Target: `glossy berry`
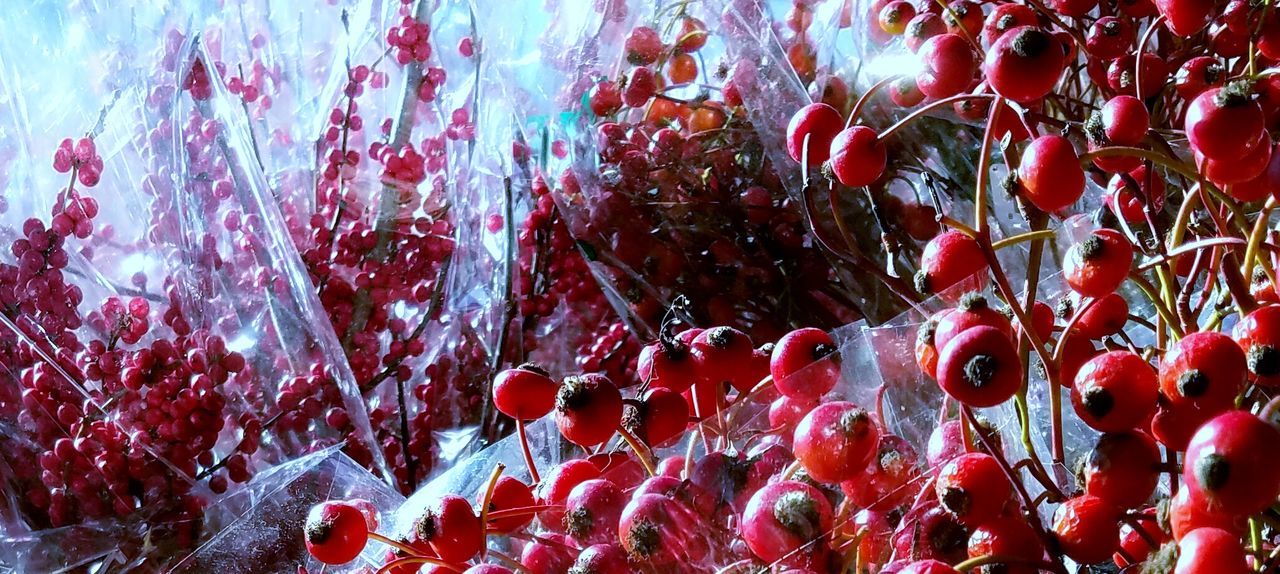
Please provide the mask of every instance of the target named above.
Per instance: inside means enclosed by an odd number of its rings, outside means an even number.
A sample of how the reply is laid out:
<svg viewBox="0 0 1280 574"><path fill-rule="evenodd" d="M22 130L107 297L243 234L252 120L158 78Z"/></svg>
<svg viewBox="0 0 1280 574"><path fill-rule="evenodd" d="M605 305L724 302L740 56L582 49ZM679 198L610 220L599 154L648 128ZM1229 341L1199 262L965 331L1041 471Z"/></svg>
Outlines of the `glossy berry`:
<svg viewBox="0 0 1280 574"><path fill-rule="evenodd" d="M596 544L583 549L567 570L575 573L579 572L595 574L627 574L633 571L625 549L615 543L613 544Z"/></svg>
<svg viewBox="0 0 1280 574"><path fill-rule="evenodd" d="M1230 407L1239 393L1243 391L1249 375L1245 353L1236 342L1226 335L1215 331L1204 331L1190 334L1170 345L1159 366L1160 387L1164 396L1174 403L1188 402L1205 409L1224 409Z"/></svg>
<svg viewBox="0 0 1280 574"><path fill-rule="evenodd" d="M1239 537L1225 530L1209 527L1190 531L1178 544L1179 553L1175 569L1176 574L1244 574L1254 571L1248 566L1244 549Z"/></svg>
<svg viewBox="0 0 1280 574"><path fill-rule="evenodd" d="M617 525L627 498L619 487L609 480L601 479L585 480L573 488L566 497L564 504L565 521L564 528L569 537L585 545L609 542L617 539Z"/></svg>
<svg viewBox="0 0 1280 574"><path fill-rule="evenodd" d="M1166 187L1163 177L1143 165L1123 173L1118 173L1109 182L1105 199L1108 206L1115 215L1131 223L1144 223L1148 203L1152 212L1158 212L1163 208L1166 192Z"/></svg>
<svg viewBox="0 0 1280 574"><path fill-rule="evenodd" d="M505 415L518 420L534 420L549 414L554 407L558 385L542 368L527 364L500 372L493 383L494 406Z"/></svg>
<svg viewBox="0 0 1280 574"><path fill-rule="evenodd" d="M1108 433L1101 436L1081 467L1086 493L1107 501L1121 508L1135 508L1145 503L1154 491L1158 482L1161 463L1160 452L1154 439L1141 431L1126 431L1118 433Z"/></svg>
<svg viewBox="0 0 1280 574"><path fill-rule="evenodd" d="M971 328L984 325L995 328L1006 334L1012 341L1014 333L1012 324L1008 317L997 309L992 308L985 297L977 293L970 293L962 297L957 308L945 314L941 314L937 320L933 336L935 345L939 348L944 348L957 335Z"/></svg>
<svg viewBox="0 0 1280 574"><path fill-rule="evenodd" d="M698 334L690 345L691 360L702 381L717 383L728 383L740 392L751 391L760 381L753 363L753 356L755 349L750 338L742 332L731 327L720 326L708 329Z"/></svg>
<svg viewBox="0 0 1280 574"><path fill-rule="evenodd" d="M769 369L775 386L779 393L798 400L815 401L834 388L840 377L840 370L834 340L823 330L811 328L805 328L789 332L776 342L770 358Z"/></svg>
<svg viewBox="0 0 1280 574"><path fill-rule="evenodd" d="M1040 99L1053 90L1065 67L1065 55L1056 38L1049 33L1034 26L1026 26L1006 32L990 46L984 59L983 69L987 82L996 93L1016 102L1029 102Z"/></svg>
<svg viewBox="0 0 1280 574"><path fill-rule="evenodd" d="M922 93L931 98L940 99L955 95L966 89L973 80L977 65L974 55L967 41L957 34L949 33L931 37L921 45L918 54L924 68L916 77L917 84Z"/></svg>
<svg viewBox="0 0 1280 574"><path fill-rule="evenodd" d="M990 326L978 326L966 330L952 338L940 352L937 370L937 380L940 386L948 395L966 405L973 407L991 407L1006 401L1016 393L1021 385L1021 363L1015 346L1006 333Z"/></svg>
<svg viewBox="0 0 1280 574"><path fill-rule="evenodd" d="M1076 374L1074 388L1071 394L1072 402L1078 416L1091 427L1102 432L1121 432L1135 428L1146 420L1154 413L1159 392L1156 371L1139 356L1127 351L1112 351L1095 357L1084 364Z"/></svg>
<svg viewBox="0 0 1280 574"><path fill-rule="evenodd" d="M1069 286L1076 292L1082 295L1092 297L1101 297L1115 291L1128 276L1134 255L1132 244L1119 231L1104 228L1095 230L1088 238L1074 245L1068 250L1063 266L1064 277Z"/></svg>
<svg viewBox="0 0 1280 574"><path fill-rule="evenodd" d="M582 446L593 446L604 442L612 437L621 420L623 407L620 391L608 378L597 374L585 374L579 376L569 377L564 380L556 396L555 411L555 421L562 435L569 441Z"/></svg>
<svg viewBox="0 0 1280 574"><path fill-rule="evenodd" d="M1018 171L1019 190L1026 199L1040 210L1051 213L1056 212L1073 204L1084 194L1085 177L1079 159L1071 142L1060 135L1045 135L1035 139L1024 149Z"/></svg>
<svg viewBox="0 0 1280 574"><path fill-rule="evenodd" d="M318 560L326 564L335 565L344 564L353 560L363 551L368 539L368 530L364 516L357 508L346 503L329 501L313 506L308 514L304 528L304 542L309 553Z"/></svg>
<svg viewBox="0 0 1280 574"><path fill-rule="evenodd" d="M1067 556L1079 563L1088 564L1100 563L1108 559L1119 544L1119 521L1121 510L1105 500L1085 494L1064 501L1056 510L1052 526L1052 530L1060 548Z"/></svg>
<svg viewBox="0 0 1280 574"><path fill-rule="evenodd" d="M1189 104L1185 118L1185 130L1193 150L1210 159L1221 160L1231 160L1243 157L1259 143L1265 134L1265 117L1257 102L1251 99L1249 85L1242 83L1233 83L1221 88L1215 88L1205 91Z"/></svg>
<svg viewBox="0 0 1280 574"><path fill-rule="evenodd" d="M622 426L634 434L650 446L660 446L681 435L689 424L689 405L681 394L666 388L656 387L647 390L639 399L636 404L629 404L624 407Z"/></svg>
<svg viewBox="0 0 1280 574"><path fill-rule="evenodd" d="M816 566L816 560L806 560L809 556L820 553L823 544L808 544L830 531L833 521L833 513L827 498L816 488L798 481L781 481L764 486L752 496L742 515L741 536L754 555L766 563L778 561L798 550L800 559L791 558L787 565Z"/></svg>
<svg viewBox="0 0 1280 574"><path fill-rule="evenodd" d="M801 162L804 157L805 141L808 137L808 166L819 166L830 157L832 142L844 127L844 120L835 108L824 103L815 103L803 107L793 115L787 128L786 143L788 153L794 161Z"/></svg>
<svg viewBox="0 0 1280 574"><path fill-rule="evenodd" d="M558 532L563 532L563 528L565 513L563 509L564 503L569 494L575 487L583 482L601 477L601 470L595 463L582 459L571 459L553 468L538 486L538 498L542 504L556 507L539 512L539 519L543 526Z"/></svg>
<svg viewBox="0 0 1280 574"><path fill-rule="evenodd" d="M830 402L818 406L803 418L794 433L793 446L796 459L815 480L832 483L847 480L864 471L876 452L880 434L879 428L869 413L853 404L846 402Z"/></svg>
<svg viewBox="0 0 1280 574"><path fill-rule="evenodd" d="M913 52L918 52L923 44L931 38L947 33L947 27L941 16L932 12L918 12L916 16L909 21L904 32L904 44Z"/></svg>
<svg viewBox="0 0 1280 574"><path fill-rule="evenodd" d="M1025 26L1035 26L1038 22L1038 17L1033 9L1023 4L1009 3L995 5L985 19L982 34L984 41L989 45L993 44L1005 33L1013 29Z"/></svg>
<svg viewBox="0 0 1280 574"><path fill-rule="evenodd" d="M1009 574L1037 574L1038 568L1025 564L1015 564L1013 561L1036 562L1041 560L1045 552L1043 544L1036 532L1029 526L1026 520L1020 517L1002 517L985 521L975 529L969 539L967 550L970 558L985 556L1000 556L1012 559L1002 569Z"/></svg>
<svg viewBox="0 0 1280 574"><path fill-rule="evenodd" d="M874 129L861 125L856 125L840 131L830 143L830 170L841 184L851 187L863 187L875 182L883 175L887 164L887 149Z"/></svg>
<svg viewBox="0 0 1280 574"><path fill-rule="evenodd" d="M975 239L959 231L947 231L933 238L924 248L920 266L920 271L915 278L917 291L928 294L940 293L974 275L986 271L988 267L984 252ZM985 274L979 281L985 280Z"/></svg>
<svg viewBox="0 0 1280 574"><path fill-rule="evenodd" d="M1223 85L1227 76L1226 70L1217 58L1209 56L1198 56L1188 59L1178 70L1174 77L1175 88L1182 99L1189 101L1193 100L1208 89Z"/></svg>
<svg viewBox="0 0 1280 574"><path fill-rule="evenodd" d="M938 473L935 485L935 493L943 508L955 515L961 523L971 527L975 527L999 516L1013 492L1013 488L996 459L990 455L981 453L966 453L948 462Z"/></svg>
<svg viewBox="0 0 1280 574"><path fill-rule="evenodd" d="M1280 305L1265 305L1252 311L1237 323L1232 332L1232 337L1244 352L1251 382L1263 386L1271 386L1280 385Z"/></svg>
<svg viewBox="0 0 1280 574"><path fill-rule="evenodd" d="M1154 0L1156 6L1160 13L1166 17L1166 25L1174 34L1184 37L1190 36L1198 32L1208 25L1212 16L1215 12L1217 3L1211 0Z"/></svg>
<svg viewBox="0 0 1280 574"><path fill-rule="evenodd" d="M931 559L912 562L898 571L898 574L959 574L959 572L946 563Z"/></svg>
<svg viewBox="0 0 1280 574"><path fill-rule="evenodd" d="M1280 431L1248 412L1232 410L1217 416L1201 427L1190 440L1184 461L1183 478L1194 500L1203 500L1207 509L1238 515L1248 515L1262 510L1275 501L1280 492L1280 466L1274 463L1280 455Z"/></svg>
<svg viewBox="0 0 1280 574"><path fill-rule="evenodd" d="M650 27L642 26L633 29L627 38L624 45L627 61L636 66L646 66L657 61L663 49L663 44L657 31Z"/></svg>
<svg viewBox="0 0 1280 574"><path fill-rule="evenodd" d="M530 486L511 476L503 476L496 482L490 502L489 513L520 508L533 507L536 503ZM529 515L491 520L487 526L491 532L508 533L521 529L532 521L533 515Z"/></svg>
<svg viewBox="0 0 1280 574"><path fill-rule="evenodd" d="M429 546L441 560L460 563L469 560L482 550L485 540L482 526L470 503L465 498L447 493L436 500L414 524L413 528L414 542Z"/></svg>
<svg viewBox="0 0 1280 574"><path fill-rule="evenodd" d="M1244 533L1247 527L1246 517L1208 508L1206 502L1199 497L1195 497L1189 488L1181 488L1178 493L1171 498L1168 506L1169 528L1174 540L1179 541L1194 530L1207 527L1222 529L1240 536Z"/></svg>
<svg viewBox="0 0 1280 574"><path fill-rule="evenodd" d="M1090 27L1086 37L1086 45L1090 56L1104 60L1118 58L1124 55L1129 51L1136 39L1136 35L1132 24L1126 19L1113 16L1106 16L1097 20Z"/></svg>
<svg viewBox="0 0 1280 574"><path fill-rule="evenodd" d="M1092 304L1084 308L1085 303L1081 302L1078 297L1072 297L1075 302L1073 306L1082 309L1076 322L1073 333L1087 338L1096 340L1116 334L1123 330L1129 319L1129 305L1122 295L1113 292L1095 300Z"/></svg>

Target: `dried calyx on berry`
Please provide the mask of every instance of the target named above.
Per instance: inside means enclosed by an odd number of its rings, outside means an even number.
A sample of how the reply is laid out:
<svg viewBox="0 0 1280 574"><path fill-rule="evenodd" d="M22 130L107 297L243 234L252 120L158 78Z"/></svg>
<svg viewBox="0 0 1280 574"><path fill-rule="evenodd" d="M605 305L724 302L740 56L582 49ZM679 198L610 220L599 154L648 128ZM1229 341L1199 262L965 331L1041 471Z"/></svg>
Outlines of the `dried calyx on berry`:
<svg viewBox="0 0 1280 574"><path fill-rule="evenodd" d="M1209 388L1209 380L1207 376L1198 369L1189 369L1178 375L1177 386L1178 391L1183 397L1194 398L1203 395Z"/></svg>
<svg viewBox="0 0 1280 574"><path fill-rule="evenodd" d="M1030 59L1037 58L1053 46L1054 40L1049 34L1037 28L1031 27L1025 27L1014 37L1012 47L1013 52L1020 57Z"/></svg>
<svg viewBox="0 0 1280 574"><path fill-rule="evenodd" d="M590 393L586 382L580 376L569 376L564 379L561 386L556 395L556 409L562 412L566 412L579 409L587 405L590 401Z"/></svg>
<svg viewBox="0 0 1280 574"><path fill-rule="evenodd" d="M1250 102L1254 96L1254 90L1251 82L1247 80L1237 80L1227 83L1214 97L1214 103L1220 107L1233 107L1243 105Z"/></svg>
<svg viewBox="0 0 1280 574"><path fill-rule="evenodd" d="M1095 234L1080 243L1080 253L1082 260L1087 261L1095 260L1103 256L1105 249L1105 244L1101 237Z"/></svg>
<svg viewBox="0 0 1280 574"><path fill-rule="evenodd" d="M1109 390L1102 388L1090 388L1082 393L1081 398L1081 404L1089 414L1098 419L1105 418L1113 409L1115 405L1115 399Z"/></svg>
<svg viewBox="0 0 1280 574"><path fill-rule="evenodd" d="M964 368L964 376L969 383L976 388L981 388L985 386L994 378L999 367L997 360L992 356L984 354L978 354L969 359Z"/></svg>
<svg viewBox="0 0 1280 574"><path fill-rule="evenodd" d="M792 491L781 495L773 505L773 515L780 525L803 540L810 540L821 534L821 516L817 507L817 503L808 493L801 491Z"/></svg>
<svg viewBox="0 0 1280 574"><path fill-rule="evenodd" d="M917 344L924 345L933 345L935 340L935 336L938 326L938 322L934 319L929 319L920 325L917 331Z"/></svg>
<svg viewBox="0 0 1280 574"><path fill-rule="evenodd" d="M1101 111L1094 111L1083 124L1083 130L1090 143L1096 147L1106 147L1110 145L1106 132L1103 117Z"/></svg>
<svg viewBox="0 0 1280 574"><path fill-rule="evenodd" d="M1271 376L1280 375L1280 351L1270 345L1252 345L1247 354L1247 364L1249 371L1259 376Z"/></svg>

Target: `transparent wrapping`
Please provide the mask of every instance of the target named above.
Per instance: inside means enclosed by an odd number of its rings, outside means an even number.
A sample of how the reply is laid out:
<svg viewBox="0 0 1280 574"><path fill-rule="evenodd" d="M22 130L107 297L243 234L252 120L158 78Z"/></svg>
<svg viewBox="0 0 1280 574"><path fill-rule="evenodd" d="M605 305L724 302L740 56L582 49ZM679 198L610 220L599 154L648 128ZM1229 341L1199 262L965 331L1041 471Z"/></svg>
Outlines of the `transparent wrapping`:
<svg viewBox="0 0 1280 574"><path fill-rule="evenodd" d="M38 47L27 59L4 61L5 129L26 135L12 152L22 166L4 188L5 213L0 218L7 247L2 268L5 311L0 326L4 355L0 393L4 479L4 566L20 571L45 571L67 565L99 563L154 570L193 550L224 508L214 503L266 468L339 443L369 466L383 468L363 406L339 347L324 322L301 260L288 235L249 134L241 101L230 96L198 38L179 17L155 11L110 16L90 4L76 9L38 5L6 14L28 25L30 37L11 39ZM112 73L85 91L74 68L57 77L36 72L41 66L81 64L97 71L99 53L111 55ZM32 82L33 78L67 78L77 87ZM55 38L86 37L85 43L55 42ZM22 54L6 41L3 54Z"/></svg>

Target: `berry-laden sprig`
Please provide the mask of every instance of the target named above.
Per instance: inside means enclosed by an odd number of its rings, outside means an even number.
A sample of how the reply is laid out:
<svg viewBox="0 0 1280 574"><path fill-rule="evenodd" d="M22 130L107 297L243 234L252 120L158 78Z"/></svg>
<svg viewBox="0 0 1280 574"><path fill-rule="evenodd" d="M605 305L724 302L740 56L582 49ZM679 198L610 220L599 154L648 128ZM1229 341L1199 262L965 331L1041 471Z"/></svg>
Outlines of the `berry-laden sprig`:
<svg viewBox="0 0 1280 574"><path fill-rule="evenodd" d="M806 194L814 187L883 189L919 174L926 186L936 167L898 152L905 128L951 109L963 121L983 121L971 196L972 218L937 207L937 222L947 230L927 241L917 263L916 289L948 304L922 324L916 347L916 366L960 407L965 436L989 438L973 424L973 409L1014 403L1027 456L1010 462L994 451L982 467L942 467L936 478L938 501L969 543L929 563L914 562L900 571L947 572L997 564L1064 571L1064 560L1177 573L1268 571L1278 567L1276 541L1262 526L1280 494L1280 467L1250 462L1244 449L1266 458L1276 456L1272 368L1276 245L1268 229L1280 190L1273 134L1280 111L1271 64L1279 56L1280 21L1270 6L1177 0L1146 3L1048 2L978 4L964 0L911 3L889 0L873 3L865 23L879 51L906 53L919 63L918 71L875 82L850 109L839 100L808 105L795 113L786 133L787 151L806 173ZM1100 206L1093 222L1064 252L1054 253L1068 291L1054 305L1039 284L1055 217L1067 221L1081 201ZM1023 233L995 238L991 174L994 158L1002 159L1009 176L1002 185L1026 219ZM1048 386L1052 466L1045 463L1031 441L1028 386ZM1063 388L1078 419L1101 434L1079 461L1066 461ZM1026 283L1015 290L1002 249L1028 243ZM992 283L1002 314L987 297L963 292ZM793 47L803 45L807 24L798 16ZM1044 505L1058 505L1050 525L1038 521ZM1156 492L1160 473L1170 474L1171 492ZM1076 482L1049 468L1077 467ZM984 510L1009 501L1013 493L1018 510ZM953 484L953 472L973 478L971 485ZM1034 358L1044 381L1032 378ZM878 128L881 115L899 115Z"/></svg>

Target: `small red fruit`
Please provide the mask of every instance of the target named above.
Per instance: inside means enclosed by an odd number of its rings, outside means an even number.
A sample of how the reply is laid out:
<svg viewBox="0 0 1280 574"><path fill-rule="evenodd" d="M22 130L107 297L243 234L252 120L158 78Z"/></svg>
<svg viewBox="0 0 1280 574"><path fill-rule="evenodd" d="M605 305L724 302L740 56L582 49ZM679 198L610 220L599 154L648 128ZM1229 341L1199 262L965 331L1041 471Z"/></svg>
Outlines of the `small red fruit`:
<svg viewBox="0 0 1280 574"><path fill-rule="evenodd" d="M979 293L974 292L963 296L957 308L948 313L939 316L933 336L934 345L938 348L944 348L957 335L971 328L983 325L993 327L1007 334L1008 338L1013 339L1014 331L1010 319L1003 313L991 307L987 299Z"/></svg>
<svg viewBox="0 0 1280 574"><path fill-rule="evenodd" d="M987 82L996 93L1017 102L1028 102L1040 99L1053 90L1065 67L1065 54L1057 39L1049 33L1034 26L1025 26L1005 33L991 45L987 52L983 67Z"/></svg>
<svg viewBox="0 0 1280 574"><path fill-rule="evenodd" d="M1105 500L1085 494L1067 500L1061 504L1055 513L1052 529L1062 551L1073 560L1082 564L1093 564L1102 562L1108 559L1119 545L1119 521L1121 510Z"/></svg>
<svg viewBox="0 0 1280 574"><path fill-rule="evenodd" d="M923 64L923 71L919 72L916 77L918 87L926 96L936 99L943 99L957 94L969 87L973 80L977 65L973 51L967 41L957 34L949 33L931 37L921 45L918 54Z"/></svg>
<svg viewBox="0 0 1280 574"><path fill-rule="evenodd" d="M876 452L880 434L879 428L869 413L851 403L838 401L820 405L803 418L794 433L793 446L795 456L809 475L820 482L834 483L850 479L864 471Z"/></svg>
<svg viewBox="0 0 1280 574"><path fill-rule="evenodd" d="M861 187L869 185L879 179L884 173L887 163L887 150L874 129L861 125L856 125L839 132L831 142L829 155L831 171L842 184L851 187Z"/></svg>
<svg viewBox="0 0 1280 574"><path fill-rule="evenodd" d="M742 515L741 536L754 555L766 563L784 561L786 566L805 567L816 567L826 545L811 542L824 536L831 530L834 518L830 504L821 492L808 484L796 481L781 481L763 487L752 496Z"/></svg>
<svg viewBox="0 0 1280 574"><path fill-rule="evenodd" d="M1217 416L1201 427L1192 438L1184 458L1183 477L1193 500L1201 500L1209 510L1244 516L1253 514L1267 508L1280 494L1280 466L1274 463L1280 456L1280 431L1248 412L1232 410Z"/></svg>
<svg viewBox="0 0 1280 574"><path fill-rule="evenodd" d="M1225 409L1230 407L1239 393L1243 391L1249 373L1245 354L1232 338L1213 330L1189 334L1172 345L1166 353L1159 367L1160 386L1164 396L1174 403L1188 402L1205 409Z"/></svg>
<svg viewBox="0 0 1280 574"><path fill-rule="evenodd" d="M1254 571L1248 567L1245 553L1239 537L1225 530L1209 527L1192 530L1178 543L1179 550L1177 562L1174 570L1175 574L1245 574Z"/></svg>
<svg viewBox="0 0 1280 574"><path fill-rule="evenodd" d="M689 423L689 405L681 394L669 389L655 387L647 390L636 404L629 404L624 407L623 426L650 446L660 446L683 433Z"/></svg>
<svg viewBox="0 0 1280 574"><path fill-rule="evenodd" d="M983 28L983 39L989 45L994 44L1005 32L1023 26L1034 26L1038 24L1038 17L1033 9L1023 4L1009 3L1005 4L996 4L985 20Z"/></svg>
<svg viewBox="0 0 1280 574"><path fill-rule="evenodd" d="M502 476L495 485L488 510L490 514L499 511L530 507L536 504L530 487L514 477L508 476ZM500 533L510 533L522 528L533 520L531 515L490 520L488 527L489 531Z"/></svg>
<svg viewBox="0 0 1280 574"><path fill-rule="evenodd" d="M844 127L844 121L839 112L833 107L824 103L815 103L803 107L793 115L787 129L786 140L788 154L796 162L802 162L806 136L808 137L808 166L819 166L829 158L832 142Z"/></svg>
<svg viewBox="0 0 1280 574"><path fill-rule="evenodd" d="M976 527L999 516L1013 492L1013 488L994 456L982 453L967 453L952 460L939 471L935 485L935 492L942 507L952 513L963 524L970 527Z"/></svg>
<svg viewBox="0 0 1280 574"><path fill-rule="evenodd" d="M933 238L924 248L918 274L915 279L917 291L927 294L940 293L972 276L987 271L988 265L983 250L975 239L959 231L947 231ZM978 283L985 283L985 274Z"/></svg>
<svg viewBox="0 0 1280 574"><path fill-rule="evenodd" d="M441 560L454 563L460 563L469 560L482 550L485 541L484 528L468 500L457 495L447 494L438 498L414 524L413 531L415 544L428 545Z"/></svg>
<svg viewBox="0 0 1280 574"><path fill-rule="evenodd" d="M643 26L633 29L626 39L624 46L628 62L637 66L646 66L657 61L661 54L663 48L663 44L657 31L647 26Z"/></svg>
<svg viewBox="0 0 1280 574"><path fill-rule="evenodd" d="M1024 197L1040 210L1051 213L1064 209L1079 200L1084 191L1085 179L1078 155L1070 141L1060 135L1044 135L1035 139L1025 148L1018 170L1020 189Z"/></svg>
<svg viewBox="0 0 1280 574"><path fill-rule="evenodd" d="M1086 46L1091 58L1097 58L1103 60L1118 58L1125 55L1132 47L1136 38L1135 32L1132 24L1126 19L1113 16L1106 16L1097 20L1090 28L1086 37Z"/></svg>
<svg viewBox="0 0 1280 574"><path fill-rule="evenodd" d="M344 564L353 560L362 552L368 541L368 528L363 514L355 507L344 502L329 501L315 505L309 511L304 528L304 542L309 553L318 560L326 564L335 565Z"/></svg>
<svg viewBox="0 0 1280 574"><path fill-rule="evenodd" d="M531 364L524 364L515 368L503 370L494 380L493 387L494 405L498 411L514 419L526 421L535 420L547 415L554 408L558 385L543 368Z"/></svg>
<svg viewBox="0 0 1280 574"><path fill-rule="evenodd" d="M1155 410L1159 392L1156 371L1139 356L1128 351L1112 351L1095 357L1084 364L1076 374L1074 388L1071 394L1072 402L1078 415L1090 427L1103 432L1121 432L1135 428L1150 418Z"/></svg>
<svg viewBox="0 0 1280 574"><path fill-rule="evenodd" d="M840 368L836 355L837 347L831 337L823 330L812 328L805 328L790 332L777 341L770 356L770 372L776 388L782 394L799 400L815 401L834 388L840 377Z"/></svg>
<svg viewBox="0 0 1280 574"><path fill-rule="evenodd" d="M1245 157L1265 136L1265 117L1257 102L1252 99L1250 86L1244 82L1235 82L1221 88L1215 88L1205 91L1189 104L1185 119L1185 130L1192 148L1210 159L1229 161Z"/></svg>
<svg viewBox="0 0 1280 574"><path fill-rule="evenodd" d="M1174 76L1175 88L1182 99L1190 101L1212 87L1222 86L1228 74L1218 59L1210 56L1198 56L1185 61Z"/></svg>
<svg viewBox="0 0 1280 574"><path fill-rule="evenodd" d="M1280 305L1267 305L1255 309L1238 322L1233 329L1232 334L1233 338L1246 355L1246 364L1253 382L1261 386L1280 386Z"/></svg>
<svg viewBox="0 0 1280 574"><path fill-rule="evenodd" d="M913 52L918 52L921 46L928 40L936 36L947 33L947 26L940 15L930 12L920 12L908 22L904 35L906 47Z"/></svg>
<svg viewBox="0 0 1280 574"><path fill-rule="evenodd" d="M1101 436L1082 466L1081 472L1084 480L1086 493L1103 499L1121 508L1135 508L1145 503L1154 491L1158 483L1161 461L1159 449L1154 439L1141 431L1126 431L1118 433L1108 433Z"/></svg>
<svg viewBox="0 0 1280 574"><path fill-rule="evenodd" d="M1067 253L1063 267L1064 278L1070 287L1079 294L1091 297L1101 297L1115 291L1128 276L1134 255L1131 243L1119 231L1104 228L1095 230L1088 238L1072 246Z"/></svg>
<svg viewBox="0 0 1280 574"><path fill-rule="evenodd" d="M1208 25L1217 8L1218 3L1213 0L1155 0L1156 6L1160 13L1166 17L1166 26L1175 34L1182 37L1187 37L1195 34Z"/></svg>
<svg viewBox="0 0 1280 574"><path fill-rule="evenodd" d="M1015 346L1006 333L990 326L975 326L953 337L941 351L937 368L937 380L940 386L948 395L966 405L974 407L991 407L1006 401L1016 393L1021 385L1021 363Z"/></svg>
<svg viewBox="0 0 1280 574"><path fill-rule="evenodd" d="M622 418L623 405L619 389L606 377L596 373L565 378L556 396L555 421L562 435L569 441L582 446L594 446L604 442L613 436Z"/></svg>

